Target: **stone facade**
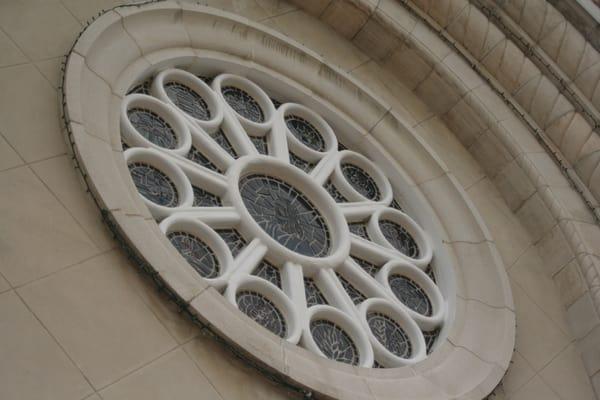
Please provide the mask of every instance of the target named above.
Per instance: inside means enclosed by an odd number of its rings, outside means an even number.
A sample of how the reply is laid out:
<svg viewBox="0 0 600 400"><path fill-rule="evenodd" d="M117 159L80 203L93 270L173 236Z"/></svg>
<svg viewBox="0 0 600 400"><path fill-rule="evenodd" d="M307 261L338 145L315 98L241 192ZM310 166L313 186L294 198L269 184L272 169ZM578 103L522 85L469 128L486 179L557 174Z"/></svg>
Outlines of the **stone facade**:
<svg viewBox="0 0 600 400"><path fill-rule="evenodd" d="M511 32L526 37L536 22L516 20L509 31L499 29L481 10L479 2L298 1L296 5L276 0L211 1L208 5L253 20L299 43L385 102L382 110L374 103L356 120L371 133L364 145L385 145L392 158L420 160L405 150L396 120L401 120L416 137L410 141L424 144L441 161L439 169L417 163L409 172L414 183L428 198L442 198L453 185L470 201L485 229L477 238L446 212L439 213L451 229L445 244L473 285L462 288L458 304L471 315L479 311L488 328L498 321L489 308L497 307L484 280L475 278L482 264L481 248L491 248L508 273L517 321L516 347L509 370L494 393L500 399L591 399L600 392L599 237L597 221L598 161L597 133L582 112L598 113L590 83L565 96L549 72L563 73L577 85L581 71L595 70L594 53L588 44L567 46L565 51L580 48L580 63L570 66L575 56L554 54L552 69L542 69L506 36ZM50 398L73 399L166 398L267 399L295 397L285 386L275 386L200 330L134 268L108 232L90 195L82 188L80 173L74 169L59 110L61 60L88 19L119 2L10 2L0 5L0 42L4 55L0 61L0 238L0 322L6 329L0 330L0 398ZM132 232L153 231L148 211L133 193L101 178L99 171L114 168L110 173L119 176L119 164L110 165L120 144L111 139L119 127L106 122L112 105L94 100L123 94L114 64L86 58L81 89L63 88L82 109L69 108L69 117L76 125L70 134L86 157L87 181L103 194L114 220ZM131 18L120 28L129 41L105 39L105 46L124 59L178 37L176 22L170 35L146 36L144 25ZM203 292L206 284L180 271L164 280L185 283L178 291L202 310L228 310ZM432 375L410 387L414 398L452 398L452 375ZM383 385L366 384L364 378L331 397L391 398L398 393ZM455 347L466 349L457 362L494 357L493 351L457 333L440 353ZM329 394L327 384L350 385L347 375L307 376L308 386ZM79 42L69 65L83 66L87 43ZM99 20L107 24L127 18L130 10L117 10ZM280 368L302 373L308 361L299 359ZM490 390L464 394L460 398L483 398ZM147 251L166 264L171 261L149 247ZM411 377L432 366L426 364L407 372ZM573 173L565 177L555 162ZM183 2L182 6L194 11L199 6ZM446 210L441 202L432 204L434 209ZM539 54L551 57L540 43ZM586 109L572 104L575 100L585 103ZM150 58L139 62L151 64L158 60Z"/></svg>

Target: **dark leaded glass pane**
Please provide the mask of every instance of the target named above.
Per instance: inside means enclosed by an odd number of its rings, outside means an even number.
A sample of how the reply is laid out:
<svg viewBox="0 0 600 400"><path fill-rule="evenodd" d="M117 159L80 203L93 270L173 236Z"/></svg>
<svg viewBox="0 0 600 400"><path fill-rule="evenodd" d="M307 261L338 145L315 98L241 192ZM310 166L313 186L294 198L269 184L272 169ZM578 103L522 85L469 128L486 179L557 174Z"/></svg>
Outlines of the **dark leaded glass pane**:
<svg viewBox="0 0 600 400"><path fill-rule="evenodd" d="M174 207L178 205L179 199L177 190L174 184L168 176L156 168L148 164L137 162L128 165L133 181L139 193L147 199L159 205L167 207Z"/></svg>
<svg viewBox="0 0 600 400"><path fill-rule="evenodd" d="M123 151L129 149L130 147L125 141L121 140L122 148Z"/></svg>
<svg viewBox="0 0 600 400"><path fill-rule="evenodd" d="M186 260L202 277L209 278L216 278L219 274L219 263L213 251L208 245L198 238L186 232L172 232L167 235L167 237L173 245Z"/></svg>
<svg viewBox="0 0 600 400"><path fill-rule="evenodd" d="M212 135L212 138L230 155L234 158L238 158L238 155L230 142L221 129L220 129Z"/></svg>
<svg viewBox="0 0 600 400"><path fill-rule="evenodd" d="M310 327L311 334L317 345L323 354L328 358L337 361L353 365L357 365L359 361L359 354L356 346L349 335L340 327L332 322L325 320L316 320L311 322Z"/></svg>
<svg viewBox="0 0 600 400"><path fill-rule="evenodd" d="M273 98L269 98L271 99L271 101L276 109L280 107L282 104L283 103Z"/></svg>
<svg viewBox="0 0 600 400"><path fill-rule="evenodd" d="M168 149L175 149L177 146L177 138L174 131L168 123L164 119L154 112L150 110L141 108L132 108L127 111L128 117L134 128L146 139L156 145Z"/></svg>
<svg viewBox="0 0 600 400"><path fill-rule="evenodd" d="M268 144L267 137L265 136L250 136L250 139L254 145L257 149L259 153L264 155L268 155Z"/></svg>
<svg viewBox="0 0 600 400"><path fill-rule="evenodd" d="M376 276L375 275L381 268L381 267L367 261L359 258L357 257L351 256L354 261L364 270L372 276Z"/></svg>
<svg viewBox="0 0 600 400"><path fill-rule="evenodd" d="M248 211L261 228L279 243L291 250L307 256L320 257L327 255L330 247L330 240L328 228L320 213L306 196L290 185L276 178L264 175L250 175L241 179L239 185L242 199Z"/></svg>
<svg viewBox="0 0 600 400"><path fill-rule="evenodd" d="M286 326L286 322L282 314L272 301L261 294L253 291L240 291L235 298L239 309L255 321L273 333L281 337L285 337L287 329Z"/></svg>
<svg viewBox="0 0 600 400"><path fill-rule="evenodd" d="M203 81L208 85L210 85L214 79L214 77L209 77L201 75L197 75L197 77Z"/></svg>
<svg viewBox="0 0 600 400"><path fill-rule="evenodd" d="M419 256L419 249L415 241L405 228L398 224L389 220L382 220L379 224L383 235L392 246L404 254L410 257L415 258Z"/></svg>
<svg viewBox="0 0 600 400"><path fill-rule="evenodd" d="M223 172L213 163L199 151L193 146L192 146L189 153L185 157L199 165L219 173Z"/></svg>
<svg viewBox="0 0 600 400"><path fill-rule="evenodd" d="M431 280L435 283L437 282L436 279L434 271L432 266L430 265L429 264L425 270L425 273L429 276Z"/></svg>
<svg viewBox="0 0 600 400"><path fill-rule="evenodd" d="M378 187L374 179L365 171L361 168L353 164L346 163L341 166L342 173L353 188L358 192L368 199L375 201L378 201L382 198Z"/></svg>
<svg viewBox="0 0 600 400"><path fill-rule="evenodd" d="M164 90L169 98L177 107L198 120L209 120L212 116L207 104L201 96L192 89L185 85L178 82L167 82L164 86Z"/></svg>
<svg viewBox="0 0 600 400"><path fill-rule="evenodd" d="M423 331L424 339L425 339L426 347L427 354L430 354L433 348L433 346L439 335L440 331L440 329L439 328L431 331Z"/></svg>
<svg viewBox="0 0 600 400"><path fill-rule="evenodd" d="M310 172L314 166L314 164L310 163L299 157L294 154L295 153L289 152L290 163L293 165L302 170L306 172Z"/></svg>
<svg viewBox="0 0 600 400"><path fill-rule="evenodd" d="M421 287L416 282L404 276L395 274L389 277L388 280L391 290L400 301L414 311L426 316L430 316L432 313L432 305L427 295Z"/></svg>
<svg viewBox="0 0 600 400"><path fill-rule="evenodd" d="M276 267L267 261L263 260L254 272L254 276L255 275L264 279L272 283L281 289L281 276L279 268Z"/></svg>
<svg viewBox="0 0 600 400"><path fill-rule="evenodd" d="M376 360L375 359L372 367L373 368L377 368L379 369L386 368Z"/></svg>
<svg viewBox="0 0 600 400"><path fill-rule="evenodd" d="M344 202L348 202L348 201L337 189L331 180L329 180L323 185L326 190L332 197L336 202L340 203Z"/></svg>
<svg viewBox="0 0 600 400"><path fill-rule="evenodd" d="M324 296L318 287L313 279L309 278L304 278L305 295L308 307L321 304L328 304L328 303Z"/></svg>
<svg viewBox="0 0 600 400"><path fill-rule="evenodd" d="M399 202L394 198L391 203L390 206L392 208L396 209L400 211L403 211L403 209Z"/></svg>
<svg viewBox="0 0 600 400"><path fill-rule="evenodd" d="M345 278L338 274L336 274L345 290L352 300L354 304L359 304L366 300L366 296L362 293L347 280Z"/></svg>
<svg viewBox="0 0 600 400"><path fill-rule="evenodd" d="M194 196L193 207L206 207L221 206L222 204L221 199L217 196L203 189L199 188L195 186L192 186Z"/></svg>
<svg viewBox="0 0 600 400"><path fill-rule="evenodd" d="M338 151L348 150L348 149L344 144L339 141L339 137L338 140Z"/></svg>
<svg viewBox="0 0 600 400"><path fill-rule="evenodd" d="M150 95L151 82L151 78L137 85L130 89L127 93L127 95L132 94L141 94Z"/></svg>
<svg viewBox="0 0 600 400"><path fill-rule="evenodd" d="M258 102L249 94L245 91L236 87L230 86L222 87L222 93L225 100L238 114L251 121L259 123L264 122L264 114Z"/></svg>
<svg viewBox="0 0 600 400"><path fill-rule="evenodd" d="M367 240L370 240L367 229L367 223L365 222L359 222L355 223L349 223L348 226L351 233L363 238Z"/></svg>
<svg viewBox="0 0 600 400"><path fill-rule="evenodd" d="M412 347L408 337L404 330L398 325L398 323L389 317L381 313L375 312L371 312L367 314L367 322L373 334L376 338L388 351L397 356L403 358L409 358L412 353Z"/></svg>
<svg viewBox="0 0 600 400"><path fill-rule="evenodd" d="M325 141L317 129L308 121L296 115L286 115L285 120L286 124L291 133L300 141L308 147L314 150L321 152L325 150Z"/></svg>
<svg viewBox="0 0 600 400"><path fill-rule="evenodd" d="M217 229L216 231L226 243L230 249L232 253L233 257L237 256L241 250L245 247L247 243L238 231L234 229Z"/></svg>

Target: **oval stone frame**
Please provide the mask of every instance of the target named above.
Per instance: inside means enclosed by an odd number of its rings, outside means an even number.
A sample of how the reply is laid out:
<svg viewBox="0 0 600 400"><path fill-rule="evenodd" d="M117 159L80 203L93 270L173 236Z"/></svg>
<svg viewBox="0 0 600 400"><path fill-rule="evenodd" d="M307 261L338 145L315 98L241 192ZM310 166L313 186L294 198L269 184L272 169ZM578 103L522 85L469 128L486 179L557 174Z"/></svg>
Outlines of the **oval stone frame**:
<svg viewBox="0 0 600 400"><path fill-rule="evenodd" d="M508 368L515 344L515 314L508 278L491 236L465 192L432 150L384 101L346 73L288 37L239 16L202 6L166 1L138 6L123 6L104 13L84 30L67 56L62 88L65 134L87 185L107 222L140 264L166 287L184 307L215 333L259 363L265 371L276 374L292 385L327 398L354 399L393 399L401 392L408 399L480 399L488 395L500 381ZM441 341L427 359L415 365L389 369L366 369L331 361L285 341L263 329L230 304L218 291L208 285L184 260L163 235L131 181L120 141L119 114L122 101L129 87L142 77L175 65L184 67L200 58L228 68L253 80L267 75L275 78L269 89L277 94L279 81L295 90L295 101L320 110L321 115L336 125L361 134L345 137L342 130L339 135L343 142L360 148L365 155L378 160L380 166L400 193L411 213L430 234L436 250L436 262L441 290L449 305L450 317ZM401 163L396 162L376 139L384 135L406 150ZM477 244L466 251L459 243ZM244 67L241 73L235 70L235 65Z"/></svg>

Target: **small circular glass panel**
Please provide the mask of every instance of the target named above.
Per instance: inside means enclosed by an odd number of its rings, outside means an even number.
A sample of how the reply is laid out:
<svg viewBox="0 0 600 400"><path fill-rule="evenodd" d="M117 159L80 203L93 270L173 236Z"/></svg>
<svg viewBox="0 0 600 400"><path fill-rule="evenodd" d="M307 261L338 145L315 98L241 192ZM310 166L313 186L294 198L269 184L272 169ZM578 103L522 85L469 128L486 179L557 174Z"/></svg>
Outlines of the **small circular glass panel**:
<svg viewBox="0 0 600 400"><path fill-rule="evenodd" d="M246 290L238 293L236 297L236 301L239 309L255 321L273 333L281 337L285 337L287 332L286 322L282 314L272 301L261 294L253 291Z"/></svg>
<svg viewBox="0 0 600 400"><path fill-rule="evenodd" d="M400 225L390 220L383 220L379 222L380 229L387 241L395 248L409 257L414 258L418 257L420 252L417 244L414 239L406 229Z"/></svg>
<svg viewBox="0 0 600 400"><path fill-rule="evenodd" d="M367 198L374 201L379 201L381 198L381 193L374 179L365 171L361 168L353 164L346 163L341 165L341 169L344 176L355 190Z"/></svg>
<svg viewBox="0 0 600 400"><path fill-rule="evenodd" d="M392 274L388 279L389 284L391 289L394 294L401 302L414 311L425 316L432 316L432 307L431 302L424 290L414 281L404 276L396 274Z"/></svg>
<svg viewBox="0 0 600 400"><path fill-rule="evenodd" d="M136 162L128 165L129 170L134 183L140 194L149 200L159 205L167 207L174 207L178 205L179 197L177 190L174 184L168 176L158 169L146 163Z"/></svg>
<svg viewBox="0 0 600 400"><path fill-rule="evenodd" d="M208 120L211 118L211 114L207 104L201 96L192 89L185 85L178 82L167 82L164 86L165 91L170 100L179 108L191 116L199 120Z"/></svg>
<svg viewBox="0 0 600 400"><path fill-rule="evenodd" d="M392 319L386 315L376 312L371 312L367 314L367 322L374 336L388 351L397 356L403 358L409 358L412 353L412 347L407 335L403 329Z"/></svg>
<svg viewBox="0 0 600 400"><path fill-rule="evenodd" d="M249 94L245 91L233 86L227 86L222 88L222 93L225 100L238 114L251 121L259 123L264 122L264 113L258 102Z"/></svg>
<svg viewBox="0 0 600 400"><path fill-rule="evenodd" d="M356 346L351 338L342 328L330 321L320 319L311 322L310 327L310 331L313 338L318 347L327 358L337 361L353 365L357 365L359 361L359 354Z"/></svg>
<svg viewBox="0 0 600 400"><path fill-rule="evenodd" d="M177 232L168 233L167 237L173 245L192 267L204 278L216 278L219 274L219 264L212 249L205 243L195 236L188 233L179 231Z"/></svg>
<svg viewBox="0 0 600 400"><path fill-rule="evenodd" d="M127 111L128 118L135 129L145 138L156 145L168 149L175 149L177 146L177 138L173 129L165 120L153 111L141 108L132 108Z"/></svg>
<svg viewBox="0 0 600 400"><path fill-rule="evenodd" d="M289 184L279 179L264 175L254 175L243 177L240 181L239 186L242 199L249 213L262 229L283 246L293 251L307 256L322 257L328 254L330 246L330 235L326 224L320 213L309 199L305 195Z"/></svg>
<svg viewBox="0 0 600 400"><path fill-rule="evenodd" d="M286 124L291 133L299 140L308 147L314 150L321 152L325 150L325 141L317 129L309 122L303 118L295 115L286 115L285 120Z"/></svg>

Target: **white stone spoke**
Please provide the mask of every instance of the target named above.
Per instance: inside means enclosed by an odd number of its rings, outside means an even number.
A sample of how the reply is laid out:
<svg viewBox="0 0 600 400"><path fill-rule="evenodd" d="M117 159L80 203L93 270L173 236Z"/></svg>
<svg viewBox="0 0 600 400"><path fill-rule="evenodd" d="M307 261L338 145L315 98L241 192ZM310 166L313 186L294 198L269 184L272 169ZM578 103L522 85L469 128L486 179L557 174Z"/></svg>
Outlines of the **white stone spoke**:
<svg viewBox="0 0 600 400"><path fill-rule="evenodd" d="M285 124L275 123L269 137L269 154L287 163L289 162L289 150L287 138L287 134Z"/></svg>
<svg viewBox="0 0 600 400"><path fill-rule="evenodd" d="M316 277L317 284L331 305L345 312L350 315L358 315L356 309L352 300L343 287L334 270L332 269L321 269Z"/></svg>
<svg viewBox="0 0 600 400"><path fill-rule="evenodd" d="M233 207L196 207L183 209L179 213L179 214L188 216L199 220L215 229L235 227L240 221L240 216L237 210Z"/></svg>
<svg viewBox="0 0 600 400"><path fill-rule="evenodd" d="M255 238L241 250L239 254L235 257L233 267L231 270L229 281L233 282L241 280L245 276L251 275L254 270L264 258L267 252L267 247L257 238Z"/></svg>
<svg viewBox="0 0 600 400"><path fill-rule="evenodd" d="M227 178L224 175L209 169L195 164L191 166L188 160L184 161L176 159L176 163L181 167L188 178L194 186L198 186L220 196L226 192L228 188Z"/></svg>
<svg viewBox="0 0 600 400"><path fill-rule="evenodd" d="M352 259L348 257L340 271L347 277L354 281L359 282L369 292L364 294L370 298L373 297L379 297L394 301L396 300L386 292L378 281Z"/></svg>
<svg viewBox="0 0 600 400"><path fill-rule="evenodd" d="M377 210L383 207L385 207L380 204L366 201L364 202L359 202L337 203L345 217L348 222L358 222L370 217Z"/></svg>
<svg viewBox="0 0 600 400"><path fill-rule="evenodd" d="M307 304L304 286L304 278L302 266L292 262L286 262L283 266L281 273L282 277L282 289L290 298L295 307L303 325L304 325L306 316Z"/></svg>
<svg viewBox="0 0 600 400"><path fill-rule="evenodd" d="M339 160L339 153L334 152L329 154L328 154L319 161L310 174L314 181L318 183L319 185L323 185L329 178L331 176L337 165Z"/></svg>
<svg viewBox="0 0 600 400"><path fill-rule="evenodd" d="M375 258L382 260L388 261L399 258L398 253L393 250L387 248L378 244L355 235L351 234L351 252L357 254L368 254Z"/></svg>
<svg viewBox="0 0 600 400"><path fill-rule="evenodd" d="M190 125L190 130L192 131L196 149L208 158L220 168L226 171L229 167L236 160L224 149L206 132L193 125Z"/></svg>
<svg viewBox="0 0 600 400"><path fill-rule="evenodd" d="M240 156L247 155L259 155L258 151L250 139L248 135L237 118L226 104L225 113L222 126L224 132L230 133L229 139Z"/></svg>

